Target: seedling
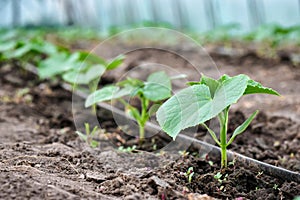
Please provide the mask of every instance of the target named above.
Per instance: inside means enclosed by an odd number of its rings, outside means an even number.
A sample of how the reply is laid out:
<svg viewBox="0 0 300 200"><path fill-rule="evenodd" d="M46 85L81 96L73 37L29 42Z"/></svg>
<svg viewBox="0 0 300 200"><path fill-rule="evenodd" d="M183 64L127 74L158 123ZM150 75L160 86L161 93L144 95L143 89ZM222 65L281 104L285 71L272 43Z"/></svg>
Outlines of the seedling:
<svg viewBox="0 0 300 200"><path fill-rule="evenodd" d="M227 167L227 148L234 140L237 136L244 132L256 115L257 115L258 111L256 111L243 123L238 127L234 131L230 139L227 141L228 114L231 105L235 103L244 95L258 93L262 93L275 95L279 95L276 91L270 88L263 87L260 83L250 79L248 76L243 74L232 77L224 74L220 79L216 80L202 75L200 82L193 82L189 83L190 87L182 90L165 102L157 111L157 120L164 131L174 139L176 138L180 131L186 128L195 126L200 124L206 128L214 140L221 148L221 167ZM205 122L215 117L218 118L220 125L220 139L218 139L217 134L206 125Z"/></svg>
<svg viewBox="0 0 300 200"><path fill-rule="evenodd" d="M145 125L153 113L155 113L162 100L168 99L171 95L171 79L164 71L158 71L160 72L155 72L149 75L146 81L142 81L137 79L129 78L114 85L107 86L90 94L86 100L85 107L88 107L97 103L98 102L110 101L115 99L121 102L124 106L128 114L136 120L139 127L139 135L140 141L143 141L145 137ZM137 108L131 105L122 98L126 96L139 98L140 102L140 110ZM153 106L149 105L153 104Z"/></svg>
<svg viewBox="0 0 300 200"><path fill-rule="evenodd" d="M189 155L189 152L185 150L181 151L178 151L178 152L181 156L185 157Z"/></svg>
<svg viewBox="0 0 300 200"><path fill-rule="evenodd" d="M235 159L234 159L227 164L230 165L234 166L235 164Z"/></svg>
<svg viewBox="0 0 300 200"><path fill-rule="evenodd" d="M193 167L189 167L186 173L185 172L185 176L186 176L189 183L193 182L192 181L192 177L194 176L194 172Z"/></svg>
<svg viewBox="0 0 300 200"><path fill-rule="evenodd" d="M219 171L218 173L214 175L214 179L218 180L218 182L222 184L222 182L227 180L228 174L225 174L223 178L221 177L223 176Z"/></svg>
<svg viewBox="0 0 300 200"><path fill-rule="evenodd" d="M222 175L219 171L218 173L214 175L214 179L218 180L220 182Z"/></svg>
<svg viewBox="0 0 300 200"><path fill-rule="evenodd" d="M263 171L261 171L257 173L256 178L258 178L263 175Z"/></svg>
<svg viewBox="0 0 300 200"><path fill-rule="evenodd" d="M82 140L83 139L90 147L95 148L99 145L99 142L93 139L96 135L98 128L96 125L91 132L90 127L91 126L87 123L85 123L85 132L86 134L79 132L81 131L76 131L76 132Z"/></svg>
<svg viewBox="0 0 300 200"><path fill-rule="evenodd" d="M153 144L152 148L154 152L155 151L157 150L157 144Z"/></svg>
<svg viewBox="0 0 300 200"><path fill-rule="evenodd" d="M117 149L122 152L129 153L130 153L136 150L136 146L134 144L131 148L130 146L126 148L122 146L121 146Z"/></svg>

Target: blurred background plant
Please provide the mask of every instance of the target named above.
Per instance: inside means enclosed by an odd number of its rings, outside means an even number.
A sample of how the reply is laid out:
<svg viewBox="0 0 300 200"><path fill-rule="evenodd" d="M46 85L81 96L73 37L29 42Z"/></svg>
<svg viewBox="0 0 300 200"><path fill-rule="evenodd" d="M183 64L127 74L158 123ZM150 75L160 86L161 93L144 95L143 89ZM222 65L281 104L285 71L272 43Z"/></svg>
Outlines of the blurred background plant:
<svg viewBox="0 0 300 200"><path fill-rule="evenodd" d="M17 29L19 33L26 30L26 37L31 37L35 35L45 36L48 41L54 41L64 46L77 39L99 40L131 28L144 27L162 27L175 29L187 33L202 44L213 43L224 45L227 49L232 47L232 41L237 42L255 42L255 44L259 44L258 53L268 57L276 57L276 50L284 46L298 46L300 43L300 28L299 24L300 14L300 1L296 0L281 1L279 0L245 0L239 1L227 0L223 1L219 0L204 0L200 1L182 0L167 0L163 1L155 0L150 1L130 0L126 1L116 0L107 1L103 0L89 0L85 1L65 0L0 0L0 30L0 41L3 41L3 32L7 29ZM29 49L36 51L40 49L39 44L41 39L35 40L35 47L17 43L25 47L16 54L21 56ZM13 45L8 43L0 46L0 52ZM52 38L51 33L55 33L55 39ZM53 53L54 48L50 49ZM47 48L51 48L49 44Z"/></svg>
<svg viewBox="0 0 300 200"><path fill-rule="evenodd" d="M223 1L219 0L204 0L200 1L182 0L167 0L163 1L155 0L150 1L130 0L125 1L117 0L106 1L104 0L89 0L85 1L63 0L0 0L0 27L33 27L37 26L61 28L61 34L70 37L76 37L77 33L76 29L65 31L62 28L67 26L80 27L85 27L85 31L80 32L90 39L98 35L90 29L100 31L103 35L113 34L130 27L137 27L154 26L165 27L197 33L210 31L216 29L218 34L223 40L228 33L233 34L249 32L264 24L277 24L284 27L297 26L300 16L300 1L296 0L281 1L279 0L247 0L237 1L227 0ZM248 39L252 37L263 38L274 31L280 34L288 30L284 28L280 31L277 25L267 26L268 31L263 31L266 27L259 29L256 34L251 34ZM294 30L291 38L300 33ZM214 33L211 37L215 37Z"/></svg>

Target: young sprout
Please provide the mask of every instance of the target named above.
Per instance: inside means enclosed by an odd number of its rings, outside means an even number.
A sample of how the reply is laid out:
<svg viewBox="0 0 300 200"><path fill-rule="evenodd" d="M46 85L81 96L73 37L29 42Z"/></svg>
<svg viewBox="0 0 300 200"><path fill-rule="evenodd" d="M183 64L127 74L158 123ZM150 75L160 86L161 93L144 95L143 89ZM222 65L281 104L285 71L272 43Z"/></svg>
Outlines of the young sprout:
<svg viewBox="0 0 300 200"><path fill-rule="evenodd" d="M186 176L189 183L193 182L192 181L192 177L194 176L194 172L193 167L189 167L187 171L184 175Z"/></svg>
<svg viewBox="0 0 300 200"><path fill-rule="evenodd" d="M216 172L218 173L214 175L214 179L218 180L218 182L222 184L222 182L227 180L228 174L225 174L222 180L222 176L223 176L220 172Z"/></svg>
<svg viewBox="0 0 300 200"><path fill-rule="evenodd" d="M218 182L222 183L222 178L221 180L222 175L219 171L218 173L214 175L214 179L218 180Z"/></svg>
<svg viewBox="0 0 300 200"><path fill-rule="evenodd" d="M137 79L129 78L114 85L105 86L101 89L94 92L88 96L85 103L85 107L88 107L97 103L116 99L123 104L128 114L136 120L139 127L139 135L140 141L143 141L145 137L145 125L151 116L151 115L155 113L161 103L161 101L166 99L171 96L171 79L164 71L158 71L160 72L155 72L149 75L146 81L142 81ZM140 110L124 100L125 99L122 98L126 96L133 97L140 99Z"/></svg>
<svg viewBox="0 0 300 200"><path fill-rule="evenodd" d="M136 150L136 145L131 146L133 147L128 147L126 148L122 146L119 147L118 150L125 153L130 153Z"/></svg>
<svg viewBox="0 0 300 200"><path fill-rule="evenodd" d="M157 111L157 120L164 131L169 135L175 139L181 130L198 125L200 124L206 128L218 146L221 146L221 167L227 167L227 148L234 140L237 136L244 132L256 115L257 115L258 111L256 111L243 123L235 129L230 139L227 141L228 122L229 118L228 117L230 106L235 103L244 95L258 93L262 93L275 95L279 95L276 91L270 88L263 87L260 83L250 79L247 75L242 74L230 78L228 75L223 75L220 79L216 80L202 75L200 82L191 82L189 87L182 90L165 102ZM220 133L218 138L216 133L207 126L205 122L215 117L218 118L220 126Z"/></svg>
<svg viewBox="0 0 300 200"><path fill-rule="evenodd" d="M90 127L88 123L85 123L85 132L86 134L83 133L79 131L76 131L76 132L80 138L84 140L90 147L95 148L99 145L99 142L93 139L95 136L97 132L98 128L96 125L91 132Z"/></svg>

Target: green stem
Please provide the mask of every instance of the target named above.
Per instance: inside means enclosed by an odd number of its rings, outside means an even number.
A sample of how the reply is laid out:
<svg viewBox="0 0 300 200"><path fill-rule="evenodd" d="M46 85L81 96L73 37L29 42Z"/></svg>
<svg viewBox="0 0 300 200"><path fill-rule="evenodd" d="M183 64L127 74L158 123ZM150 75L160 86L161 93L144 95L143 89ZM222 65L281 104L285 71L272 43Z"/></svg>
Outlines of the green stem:
<svg viewBox="0 0 300 200"><path fill-rule="evenodd" d="M94 81L91 81L88 85L90 92L94 92L97 88L97 85L98 81L96 80L92 80ZM96 114L97 104L93 104L91 108L92 109L92 113L95 114Z"/></svg>
<svg viewBox="0 0 300 200"><path fill-rule="evenodd" d="M227 135L228 119L228 115L229 107L223 111L224 116L223 114L224 119L220 118L219 117L220 123L220 138L221 156L221 165L222 169L223 167L227 168Z"/></svg>
<svg viewBox="0 0 300 200"><path fill-rule="evenodd" d="M141 102L141 117L138 124L139 124L139 133L140 141L143 141L145 138L145 125L149 117L147 111L148 106L149 104L149 100L142 96L140 96Z"/></svg>
<svg viewBox="0 0 300 200"><path fill-rule="evenodd" d="M143 142L145 137L145 129L144 125L143 125L139 123L139 136L140 142Z"/></svg>

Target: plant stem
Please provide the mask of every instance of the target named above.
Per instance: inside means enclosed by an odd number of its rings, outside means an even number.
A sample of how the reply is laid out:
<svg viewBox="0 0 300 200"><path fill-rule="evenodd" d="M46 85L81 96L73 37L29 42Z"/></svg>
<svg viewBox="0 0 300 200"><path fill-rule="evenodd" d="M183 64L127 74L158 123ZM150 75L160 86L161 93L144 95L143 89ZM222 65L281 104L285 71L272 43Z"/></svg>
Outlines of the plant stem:
<svg viewBox="0 0 300 200"><path fill-rule="evenodd" d="M221 156L221 165L222 169L223 167L227 168L227 135L228 119L228 115L229 107L225 109L224 108L223 115L224 113L223 119L220 119L219 117L220 123L220 138Z"/></svg>
<svg viewBox="0 0 300 200"><path fill-rule="evenodd" d="M140 142L144 142L143 141L145 137L145 129L144 125L140 124L139 125L139 136Z"/></svg>
<svg viewBox="0 0 300 200"><path fill-rule="evenodd" d="M91 81L89 84L88 84L90 92L94 92L97 88L98 81L96 80ZM96 114L97 104L93 104L92 107L92 113L95 114Z"/></svg>
<svg viewBox="0 0 300 200"><path fill-rule="evenodd" d="M140 141L142 142L144 140L145 136L145 124L149 117L147 111L147 109L149 104L149 100L142 96L140 96L141 104L141 117L138 124L139 124L139 133Z"/></svg>

